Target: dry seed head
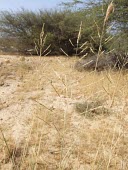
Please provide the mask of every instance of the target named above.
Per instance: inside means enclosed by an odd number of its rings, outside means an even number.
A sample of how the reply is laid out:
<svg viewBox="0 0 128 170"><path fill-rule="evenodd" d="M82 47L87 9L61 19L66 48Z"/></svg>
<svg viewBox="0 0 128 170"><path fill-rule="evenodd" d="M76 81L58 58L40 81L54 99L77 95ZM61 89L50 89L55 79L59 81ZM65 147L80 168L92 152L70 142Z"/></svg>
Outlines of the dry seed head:
<svg viewBox="0 0 128 170"><path fill-rule="evenodd" d="M77 40L77 44L78 44L81 37L82 25L82 20L81 22L78 35Z"/></svg>
<svg viewBox="0 0 128 170"><path fill-rule="evenodd" d="M114 5L112 1L108 6L106 14L104 21L104 25L105 24L109 17L112 12L114 12Z"/></svg>

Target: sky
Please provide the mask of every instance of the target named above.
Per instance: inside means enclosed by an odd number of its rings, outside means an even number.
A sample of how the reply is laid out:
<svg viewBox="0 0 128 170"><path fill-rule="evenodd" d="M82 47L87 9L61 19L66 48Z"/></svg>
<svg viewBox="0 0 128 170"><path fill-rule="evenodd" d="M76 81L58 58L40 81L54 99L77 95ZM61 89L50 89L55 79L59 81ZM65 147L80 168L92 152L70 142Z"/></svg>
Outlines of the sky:
<svg viewBox="0 0 128 170"><path fill-rule="evenodd" d="M0 11L3 10L11 10L15 11L16 9L16 11L22 8L31 10L36 11L38 11L38 9L53 9L58 7L61 2L66 2L66 0L0 0Z"/></svg>

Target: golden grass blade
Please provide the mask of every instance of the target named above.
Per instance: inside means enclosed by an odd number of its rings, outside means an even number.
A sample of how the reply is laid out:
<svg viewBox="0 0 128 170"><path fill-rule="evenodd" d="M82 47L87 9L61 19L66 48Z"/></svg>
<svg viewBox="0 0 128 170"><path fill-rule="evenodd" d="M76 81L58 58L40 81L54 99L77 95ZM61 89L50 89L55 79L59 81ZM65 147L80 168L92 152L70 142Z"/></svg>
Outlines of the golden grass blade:
<svg viewBox="0 0 128 170"><path fill-rule="evenodd" d="M81 50L88 42L87 41L81 45L80 48Z"/></svg>
<svg viewBox="0 0 128 170"><path fill-rule="evenodd" d="M100 33L100 29L96 21L94 20L95 25L96 25L98 37L100 38L101 37Z"/></svg>
<svg viewBox="0 0 128 170"><path fill-rule="evenodd" d="M81 37L82 26L82 22L81 20L79 31L77 39L77 43L78 45Z"/></svg>
<svg viewBox="0 0 128 170"><path fill-rule="evenodd" d="M60 49L67 57L68 55L61 47Z"/></svg>
<svg viewBox="0 0 128 170"><path fill-rule="evenodd" d="M74 47L74 45L71 40L70 38L69 40L70 44Z"/></svg>
<svg viewBox="0 0 128 170"><path fill-rule="evenodd" d="M42 54L43 54L47 51L49 51L47 50L51 47L51 43L43 52Z"/></svg>
<svg viewBox="0 0 128 170"><path fill-rule="evenodd" d="M104 44L106 44L114 38L112 35L112 37L110 36L106 39Z"/></svg>

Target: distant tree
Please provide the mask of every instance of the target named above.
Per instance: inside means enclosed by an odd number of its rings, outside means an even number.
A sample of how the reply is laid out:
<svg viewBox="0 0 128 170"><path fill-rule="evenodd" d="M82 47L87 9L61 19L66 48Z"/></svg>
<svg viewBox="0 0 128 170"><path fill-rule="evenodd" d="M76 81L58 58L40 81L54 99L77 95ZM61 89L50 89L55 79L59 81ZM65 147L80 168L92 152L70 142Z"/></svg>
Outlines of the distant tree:
<svg viewBox="0 0 128 170"><path fill-rule="evenodd" d="M25 52L29 49L34 49L35 45L34 42L38 40L43 24L45 24L44 32L47 34L46 47L51 43L51 55L58 55L62 54L62 49L69 55L74 55L76 52L77 47L77 52L81 55L87 53L98 52L99 46L101 39L101 35L103 35L102 42L102 50L108 51L112 49L119 49L125 51L127 50L127 45L128 29L128 15L127 11L128 7L128 0L113 0L115 3L115 11L113 15L110 15L109 19L106 24L103 32L103 25L106 12L108 5L111 1L109 0L90 0L86 1L80 0L72 0L66 3L64 2L60 5L62 5L63 9L59 10L48 11L40 10L36 12L31 11L22 9L16 12L10 11L6 11L0 12L0 44L7 46L5 47L13 46L20 51ZM79 40L79 48L85 43L84 49L80 49L82 52L78 50L77 38L79 33L81 34ZM106 39L110 36L115 36L109 43L106 43ZM111 31L108 31L108 29L112 24L113 26ZM81 32L80 29L80 23L81 25Z"/></svg>
<svg viewBox="0 0 128 170"><path fill-rule="evenodd" d="M111 16L110 22L114 24L113 28L112 32L113 31L114 36L113 43L111 45L111 49L113 48L117 51L121 51L128 52L128 0L114 0L115 8L114 15Z"/></svg>
<svg viewBox="0 0 128 170"><path fill-rule="evenodd" d="M106 44L106 47L110 50L114 49L117 51L128 51L128 31L128 0L93 0L95 1L89 0L90 1L86 2L86 7L93 11L93 16L97 16L101 18L105 16L105 12L108 6L108 3L109 5L111 1L112 3L113 1L115 8L113 15L110 15L109 19L107 23L107 28L111 26L112 26L111 29L110 34L114 35L113 36L113 39L109 42L111 43Z"/></svg>
<svg viewBox="0 0 128 170"><path fill-rule="evenodd" d="M12 46L14 42L18 42L14 44L20 52L21 50L21 52L33 47L34 43L34 38L38 36L42 26L42 22L39 21L41 20L36 18L40 17L34 13L34 12L22 9L18 12L8 11L4 11L0 13L0 31L2 35L2 37L7 38L13 39L12 40Z"/></svg>
<svg viewBox="0 0 128 170"><path fill-rule="evenodd" d="M128 0L116 0L114 1L115 5L115 12L112 18L112 20L113 20L118 24L116 25L118 29L124 32L127 32L128 34Z"/></svg>
<svg viewBox="0 0 128 170"><path fill-rule="evenodd" d="M85 3L81 0L73 0L70 2L63 2L59 5L65 8L64 9L78 10L79 9L79 5L81 5Z"/></svg>

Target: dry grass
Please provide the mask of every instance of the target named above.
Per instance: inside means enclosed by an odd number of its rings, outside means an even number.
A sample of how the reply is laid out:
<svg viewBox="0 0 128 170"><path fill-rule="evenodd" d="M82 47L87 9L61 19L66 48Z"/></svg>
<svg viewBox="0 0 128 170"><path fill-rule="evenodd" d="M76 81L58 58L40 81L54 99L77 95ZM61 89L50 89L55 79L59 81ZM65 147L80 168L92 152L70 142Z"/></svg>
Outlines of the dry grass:
<svg viewBox="0 0 128 170"><path fill-rule="evenodd" d="M109 18L110 15L113 11L114 13L114 5L112 1L108 6L106 13L106 15L104 21L104 25L106 23Z"/></svg>
<svg viewBox="0 0 128 170"><path fill-rule="evenodd" d="M128 74L121 71L120 72L106 71L99 73L95 72L78 72L73 69L73 65L76 59L77 58L55 57L47 57L43 58L29 58L31 71L22 71L15 73L23 76L23 82L18 89L18 96L22 94L22 100L24 100L25 96L28 96L28 100L32 100L35 104L36 108L31 115L29 120L25 122L27 126L29 123L29 133L19 146L15 146L10 133L10 137L6 132L6 128L2 131L5 135L5 139L1 136L0 138L2 158L0 163L1 165L1 169L16 169L25 170L25 169L32 170L30 169L38 170L42 169L53 170L71 170L69 169L77 170L81 170L85 169L90 170L102 170L106 169L114 170L121 169L125 170L128 169L128 165L127 161L128 157L128 135L128 117L127 113L128 107L128 91L127 87L128 81ZM83 110L88 111L88 115L77 112L75 105L78 103L85 103ZM96 106L103 106L100 110L96 111ZM7 150L7 146L5 140L6 138L10 153ZM107 112L103 113L103 108L107 109ZM86 104L93 101L93 105ZM95 116L90 114L95 113Z"/></svg>
<svg viewBox="0 0 128 170"><path fill-rule="evenodd" d="M37 54L37 55L41 57L43 54L43 56L47 56L51 51L52 50L49 50L51 46L51 44L49 45L45 48L44 48L46 41L47 37L47 33L45 36L44 28L45 24L43 24L42 29L40 33L39 39L34 42L35 44L35 50Z"/></svg>
<svg viewBox="0 0 128 170"><path fill-rule="evenodd" d="M42 170L40 169L49 170L118 170L116 169L128 170L128 164L127 162L128 158L128 117L127 113L128 109L128 91L127 87L128 81L128 72L124 74L122 70L115 72L111 70L105 71L98 73L96 71L80 73L73 69L76 58L56 57L45 57L41 58L31 57L32 58L22 57L20 60L14 60L11 65L10 62L6 62L6 66L1 63L1 80L0 85L3 86L7 79L11 79L9 75L13 73L12 79L16 78L20 79L20 84L17 88L14 96L11 92L9 97L13 96L8 103L8 107L6 107L6 114L11 113L10 105L16 105L18 102L18 108L21 104L21 109L18 114L21 114L20 111L24 110L24 112L31 111L30 115L23 114L18 118L23 124L20 128L27 127L27 132L25 136L21 138L25 132L21 130L18 134L14 133L10 129L14 130L7 121L0 123L1 136L0 137L0 170L33 170ZM113 9L113 4L111 3L108 7L102 32L100 36L99 54L102 53L102 42L105 24L108 20L109 16ZM40 40L35 45L39 55L41 56L46 37L44 34L44 26L40 35ZM81 35L81 31L82 23L81 23L77 39L77 51ZM4 111L5 107L4 105L0 105L1 113ZM19 138L18 143L14 134ZM14 128L19 128L19 126L15 125ZM85 46L86 42L81 47ZM45 52L50 48L48 47Z"/></svg>

